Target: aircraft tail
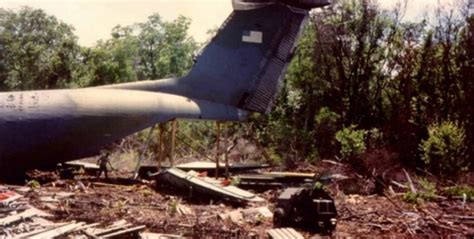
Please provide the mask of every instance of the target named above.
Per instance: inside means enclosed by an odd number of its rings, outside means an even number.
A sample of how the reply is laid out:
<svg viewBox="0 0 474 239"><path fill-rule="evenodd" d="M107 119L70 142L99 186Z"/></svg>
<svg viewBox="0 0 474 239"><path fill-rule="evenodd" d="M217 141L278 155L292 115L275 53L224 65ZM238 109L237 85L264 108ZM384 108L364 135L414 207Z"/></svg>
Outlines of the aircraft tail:
<svg viewBox="0 0 474 239"><path fill-rule="evenodd" d="M179 91L185 92L169 92L229 105L251 111L266 113L270 111L280 88L281 82L293 54L296 43L307 20L311 8L324 6L330 3L326 0L289 0L283 1L233 0L234 10L211 41L196 58L196 63L187 76L178 79Z"/></svg>
<svg viewBox="0 0 474 239"><path fill-rule="evenodd" d="M329 0L233 0L234 10L218 31L215 36L196 58L196 63L188 74L182 78L127 84L123 86L132 89L150 90L179 95L237 107L244 110L265 113L269 112L278 93L288 65L292 58L295 46L309 15L309 11L313 8L322 7L329 4Z"/></svg>

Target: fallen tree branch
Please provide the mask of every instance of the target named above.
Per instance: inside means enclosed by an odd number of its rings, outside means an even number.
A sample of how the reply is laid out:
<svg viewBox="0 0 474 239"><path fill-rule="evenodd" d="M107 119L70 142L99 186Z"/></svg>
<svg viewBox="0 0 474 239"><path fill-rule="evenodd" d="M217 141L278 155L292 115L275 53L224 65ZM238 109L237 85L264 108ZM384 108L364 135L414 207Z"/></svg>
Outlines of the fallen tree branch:
<svg viewBox="0 0 474 239"><path fill-rule="evenodd" d="M411 191L416 194L417 192L417 191L411 178L407 171L404 168L402 169L406 177Z"/></svg>

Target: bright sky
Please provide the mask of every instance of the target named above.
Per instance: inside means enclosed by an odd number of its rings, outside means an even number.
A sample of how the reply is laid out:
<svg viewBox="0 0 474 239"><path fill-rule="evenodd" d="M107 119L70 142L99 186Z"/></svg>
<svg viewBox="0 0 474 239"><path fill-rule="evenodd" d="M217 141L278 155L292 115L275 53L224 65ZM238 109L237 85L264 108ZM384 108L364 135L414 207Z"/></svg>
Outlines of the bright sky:
<svg viewBox="0 0 474 239"><path fill-rule="evenodd" d="M29 6L35 8L40 8L49 14L53 15L62 21L71 25L76 29L75 33L79 38L79 44L86 46L92 46L98 39L108 39L112 28L119 24L123 26L130 25L134 23L146 21L147 17L154 13L158 13L166 20L174 20L178 15L182 15L192 18L192 23L190 33L197 41L204 42L208 37L206 33L208 30L219 26L232 11L231 0L0 0L0 8L4 8L16 10L23 6ZM409 0L409 6L407 11L406 18L414 20L422 15L427 9L431 9L435 7L438 0ZM396 0L379 0L382 6L386 8L393 6ZM456 0L439 0L444 4Z"/></svg>

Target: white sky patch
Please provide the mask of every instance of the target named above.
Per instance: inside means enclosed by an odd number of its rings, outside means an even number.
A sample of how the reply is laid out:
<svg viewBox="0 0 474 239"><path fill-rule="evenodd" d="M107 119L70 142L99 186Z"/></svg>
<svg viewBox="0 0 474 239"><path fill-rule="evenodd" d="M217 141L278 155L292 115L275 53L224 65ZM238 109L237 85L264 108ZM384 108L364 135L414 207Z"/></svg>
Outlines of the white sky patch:
<svg viewBox="0 0 474 239"><path fill-rule="evenodd" d="M79 38L79 44L86 46L93 46L97 40L103 39L104 40L109 39L112 28L117 25L125 26L140 22L145 22L150 15L154 13L159 13L167 22L177 18L180 14L192 18L192 23L189 33L199 42L204 42L210 37L207 33L208 30L218 28L232 11L231 0L0 0L0 8L4 8L17 10L24 6L43 9L47 13L55 16L60 20L75 27L75 33ZM405 20L416 21L420 20L426 12L434 10L438 4L438 0L408 0L408 5ZM393 7L398 0L379 0L381 7L386 9ZM461 0L439 0L442 5L448 5Z"/></svg>

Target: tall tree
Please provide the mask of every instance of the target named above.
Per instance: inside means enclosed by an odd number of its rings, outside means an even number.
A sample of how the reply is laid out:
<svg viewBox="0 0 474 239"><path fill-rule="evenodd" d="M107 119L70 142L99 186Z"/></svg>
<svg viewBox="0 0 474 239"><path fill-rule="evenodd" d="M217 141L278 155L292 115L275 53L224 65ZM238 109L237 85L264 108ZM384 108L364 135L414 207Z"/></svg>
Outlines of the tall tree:
<svg viewBox="0 0 474 239"><path fill-rule="evenodd" d="M169 77L182 75L189 69L192 64L192 54L197 48L195 41L187 33L191 22L188 18L181 16L171 22L164 22L158 14L154 14L148 18L147 22L138 25L138 29L139 33L138 37L139 45L140 65L138 73L140 79L159 79L165 77Z"/></svg>
<svg viewBox="0 0 474 239"><path fill-rule="evenodd" d="M27 8L23 8L16 13L11 11L0 9L0 55L2 59L0 63L0 85L3 89L22 90L37 88L56 88L63 87L72 81L73 72L78 65L78 60L79 48L76 42L72 27L59 21L54 16L48 16L44 11Z"/></svg>
<svg viewBox="0 0 474 239"><path fill-rule="evenodd" d="M80 81L88 85L101 85L134 81L138 80L137 72L139 65L138 39L136 35L133 34L133 27L126 27L116 26L112 31L112 38L106 41L99 41L94 48L83 48L83 60L86 66L83 77L85 81Z"/></svg>

